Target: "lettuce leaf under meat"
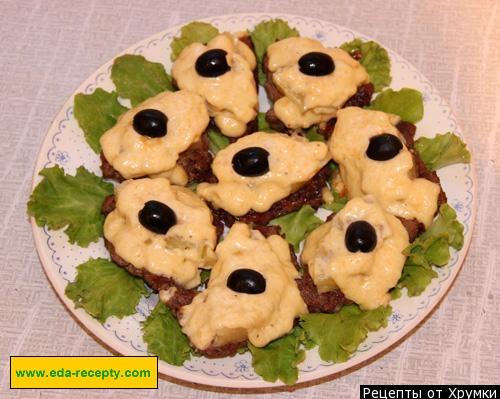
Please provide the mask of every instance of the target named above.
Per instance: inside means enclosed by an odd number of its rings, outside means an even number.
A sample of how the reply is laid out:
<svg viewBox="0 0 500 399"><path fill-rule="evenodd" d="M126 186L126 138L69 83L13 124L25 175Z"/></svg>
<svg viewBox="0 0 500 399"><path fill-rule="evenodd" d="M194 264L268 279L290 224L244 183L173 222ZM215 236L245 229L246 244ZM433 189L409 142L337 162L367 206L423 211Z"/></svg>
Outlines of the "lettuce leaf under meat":
<svg viewBox="0 0 500 399"><path fill-rule="evenodd" d="M227 147L230 143L229 139L221 133L212 129L211 128L208 132L209 146L210 151L214 154L217 154L217 152Z"/></svg>
<svg viewBox="0 0 500 399"><path fill-rule="evenodd" d="M160 63L149 61L140 55L136 55L126 54L115 59L111 72L111 78L116 87L116 91L120 97L130 99L132 106L136 106L147 99L152 97L164 91L174 91L171 78L165 70L164 66Z"/></svg>
<svg viewBox="0 0 500 399"><path fill-rule="evenodd" d="M434 138L421 137L415 141L414 146L420 157L428 169L433 171L446 166L457 163L470 163L471 155L467 148L466 144L456 135L450 132L443 134L437 134Z"/></svg>
<svg viewBox="0 0 500 399"><path fill-rule="evenodd" d="M258 125L258 131L263 132L272 132L275 130L271 128L267 121L265 117L265 113L263 112L259 112L258 115L257 119Z"/></svg>
<svg viewBox="0 0 500 399"><path fill-rule="evenodd" d="M330 190L333 198L331 201L323 203L320 207L329 210L336 214L337 213L341 211L348 201L348 197L342 196L335 190L335 187L331 186L330 185Z"/></svg>
<svg viewBox="0 0 500 399"><path fill-rule="evenodd" d="M391 76L391 65L389 56L386 50L377 43L373 41L369 41L365 42L358 38L356 38L350 42L346 42L339 47L352 55L356 55L356 57L366 70L370 77L370 81L374 86L376 92L380 91L384 88L390 85L392 79Z"/></svg>
<svg viewBox="0 0 500 399"><path fill-rule="evenodd" d="M447 264L450 259L450 246L457 250L461 249L464 241L464 227L457 219L457 215L453 208L446 204L442 204L439 210L439 215L428 229L415 240L410 246L405 249L403 253L408 256L399 281L397 286L400 288L406 287L408 291L408 296L417 296L421 294L430 283L433 278L437 277L437 273L433 270L433 266L441 267Z"/></svg>
<svg viewBox="0 0 500 399"><path fill-rule="evenodd" d="M297 365L305 359L305 351L300 347L304 338L304 331L297 325L290 333L269 343L264 347L260 348L248 343L248 347L252 355L252 364L255 372L262 377L265 381L276 382L278 379L288 385L292 385L297 381L298 375L298 370Z"/></svg>
<svg viewBox="0 0 500 399"><path fill-rule="evenodd" d="M44 178L38 184L31 195L27 206L28 214L34 217L38 226L47 226L50 230L65 228L64 232L68 237L70 243L75 243L82 247L87 247L90 243L98 240L103 234L104 217L101 213L101 206L107 196L113 193L113 185L102 180L102 178L90 172L82 166L78 168L74 176L65 173L63 169L57 165L50 168L45 168L38 173Z"/></svg>
<svg viewBox="0 0 500 399"><path fill-rule="evenodd" d="M423 97L421 93L417 90L409 88L403 88L397 92L391 89L386 89L377 96L367 108L370 109L377 110L398 115L404 121L410 122L414 124L422 120L424 113Z"/></svg>
<svg viewBox="0 0 500 399"><path fill-rule="evenodd" d="M86 94L80 93L75 96L74 101L74 116L78 124L83 131L86 142L92 149L97 154L101 151L100 138L104 133L115 125L119 116L129 109L118 103L118 94L115 92L108 92L98 87L92 94Z"/></svg>
<svg viewBox="0 0 500 399"><path fill-rule="evenodd" d="M171 311L166 305L159 301L151 313L142 324L143 340L147 345L149 353L156 355L162 360L172 365L181 366L185 361L190 359L192 351L187 336L183 334L181 327L177 320Z"/></svg>
<svg viewBox="0 0 500 399"><path fill-rule="evenodd" d="M260 84L264 85L266 81L266 77L262 69L262 63L267 50L268 46L275 42L286 38L299 36L298 30L289 26L287 22L281 19L272 19L270 20L261 22L255 26L253 30L249 33L253 43L258 65L258 79Z"/></svg>
<svg viewBox="0 0 500 399"><path fill-rule="evenodd" d="M134 277L125 270L107 259L99 258L97 259L91 259L84 263L76 267L77 273L75 281L70 283L66 286L65 292L66 296L74 302L76 308L84 308L86 312L98 320L99 322L104 323L108 317L113 316L121 319L125 316L131 315L136 313L136 308L142 296L149 296L150 293L140 278Z"/></svg>
<svg viewBox="0 0 500 399"><path fill-rule="evenodd" d="M182 27L180 36L174 37L171 43L171 57L172 61L175 61L185 47L193 43L198 43L207 44L208 42L219 34L219 30L209 23L194 21Z"/></svg>
<svg viewBox="0 0 500 399"><path fill-rule="evenodd" d="M271 220L270 225L277 225L281 227L281 231L285 236L286 240L293 245L296 253L299 249L300 242L306 238L308 234L323 223L323 221L315 215L315 210L309 205L304 205L299 210Z"/></svg>
<svg viewBox="0 0 500 399"><path fill-rule="evenodd" d="M300 325L305 331L308 338L318 345L318 351L320 356L323 361L339 363L347 361L351 355L355 352L360 344L366 339L368 332L377 330L383 327L387 326L388 318L392 312L391 306L386 306L380 307L373 310L361 310L358 305L353 304L343 306L339 312L334 314L314 313L307 314L300 317Z"/></svg>
<svg viewBox="0 0 500 399"><path fill-rule="evenodd" d="M313 126L309 128L308 128L305 133L305 136L309 141L314 142L314 141L321 142L326 142L325 137L322 135L318 133L318 131L317 126Z"/></svg>

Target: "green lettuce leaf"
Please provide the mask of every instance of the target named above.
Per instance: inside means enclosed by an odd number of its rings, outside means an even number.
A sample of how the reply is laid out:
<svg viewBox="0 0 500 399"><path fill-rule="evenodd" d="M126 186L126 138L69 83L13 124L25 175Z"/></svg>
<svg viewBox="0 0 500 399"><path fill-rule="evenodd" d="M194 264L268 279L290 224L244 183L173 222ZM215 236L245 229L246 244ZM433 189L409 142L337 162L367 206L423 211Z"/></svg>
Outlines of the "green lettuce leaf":
<svg viewBox="0 0 500 399"><path fill-rule="evenodd" d="M261 22L255 26L254 30L250 32L250 36L254 45L254 49L258 64L258 76L260 85L265 85L266 77L262 69L262 63L267 50L268 46L277 41L292 37L298 37L299 33L295 28L291 28L286 21L279 19L273 19Z"/></svg>
<svg viewBox="0 0 500 399"><path fill-rule="evenodd" d="M387 89L380 93L375 99L367 108L382 111L400 116L402 120L413 123L417 123L423 118L424 110L422 94L417 90L408 88L404 88L398 91L395 91L391 89Z"/></svg>
<svg viewBox="0 0 500 399"><path fill-rule="evenodd" d="M418 250L426 249L426 257L429 257L429 250L432 250L431 258L435 261L431 263L441 267L449 262L449 252L445 258L440 258L436 255L443 251L437 249L435 245L436 241L442 241L440 237L446 237L445 243L457 250L462 249L464 237L463 234L464 227L457 219L456 211L446 203L441 205L438 217L424 233L420 235L410 247L405 250L405 253L412 255Z"/></svg>
<svg viewBox="0 0 500 399"><path fill-rule="evenodd" d="M88 95L81 93L77 94L74 99L74 116L80 127L83 130L85 139L95 153L99 153L101 149L99 140L103 133L104 133L115 125L119 116L128 110L118 102L118 94L114 92L109 93L98 87L92 94Z"/></svg>
<svg viewBox="0 0 500 399"><path fill-rule="evenodd" d="M77 169L75 176L66 175L61 167L57 166L45 168L38 173L44 177L36 187L30 197L27 208L28 214L34 217L38 226L46 226L51 230L67 227L64 231L68 237L71 244L75 243L82 247L87 247L91 242L95 242L102 236L104 217L101 213L101 207L105 198L113 193L113 185L105 182L99 177L88 171L82 166Z"/></svg>
<svg viewBox="0 0 500 399"><path fill-rule="evenodd" d="M419 241L426 241L442 234L447 236L447 243L455 249L460 250L463 245L464 236L463 235L464 227L457 219L456 211L449 205L446 203L441 205L438 216L428 229L419 237ZM439 263L433 263L439 266L445 265L450 259L444 259Z"/></svg>
<svg viewBox="0 0 500 399"><path fill-rule="evenodd" d="M191 182L186 186L186 187L195 193L196 193L197 187L199 183L195 181Z"/></svg>
<svg viewBox="0 0 500 399"><path fill-rule="evenodd" d="M108 317L113 316L119 318L136 313L136 307L140 300L141 296L149 296L150 292L146 287L141 279L130 275L127 271L108 260L101 258L96 259L91 259L84 263L76 267L77 275L75 281L70 283L66 287L65 292L66 296L74 302L76 308L84 308L85 311L102 323L104 323Z"/></svg>
<svg viewBox="0 0 500 399"><path fill-rule="evenodd" d="M288 385L292 385L297 381L298 375L298 370L297 365L305 359L305 351L300 348L303 337L303 330L299 327L295 327L290 333L280 338L273 341L261 348L248 344L249 349L252 355L252 364L255 372L262 377L265 381L274 382L280 380Z"/></svg>
<svg viewBox="0 0 500 399"><path fill-rule="evenodd" d="M341 210L342 210L348 201L347 197L340 196L340 195L335 189L333 186L330 186L331 194L332 192L333 199L331 202L325 203L322 204L321 207L328 210L332 211L333 213L337 213Z"/></svg>
<svg viewBox="0 0 500 399"><path fill-rule="evenodd" d="M237 351L238 354L243 354L249 351L249 350L248 346L245 346L238 348Z"/></svg>
<svg viewBox="0 0 500 399"><path fill-rule="evenodd" d="M316 141L320 142L324 142L326 141L324 136L318 133L316 125L306 130L305 136L308 140L312 142Z"/></svg>
<svg viewBox="0 0 500 399"><path fill-rule="evenodd" d="M443 134L438 134L433 138L421 137L415 141L414 146L420 157L429 170L436 170L445 166L457 163L470 163L471 155L463 141L456 135L450 132Z"/></svg>
<svg viewBox="0 0 500 399"><path fill-rule="evenodd" d="M211 129L208 132L209 144L209 148L212 153L215 154L219 151L227 147L230 143L229 139L225 136L219 132Z"/></svg>
<svg viewBox="0 0 500 399"><path fill-rule="evenodd" d="M191 355L191 349L188 338L182 332L181 327L169 308L160 301L142 324L143 337L144 341L147 345L149 353L156 355L162 360L172 365L181 366L185 361L190 359Z"/></svg>
<svg viewBox="0 0 500 399"><path fill-rule="evenodd" d="M399 281L397 287L401 289L401 288L406 287L408 292L408 296L412 297L420 295L426 288L435 277L437 277L437 273L431 267L420 264L417 265L406 263L404 267Z"/></svg>
<svg viewBox="0 0 500 399"><path fill-rule="evenodd" d="M400 288L396 286L397 287L392 288L389 292L391 296L391 300L395 300L401 297L402 293Z"/></svg>
<svg viewBox="0 0 500 399"><path fill-rule="evenodd" d="M131 100L132 106L136 106L145 100L158 94L164 91L172 91L174 90L170 76L166 72L164 66L160 63L153 62L146 60L143 56L126 54L115 59L111 72L111 78L115 84L118 95L123 98L127 98Z"/></svg>
<svg viewBox="0 0 500 399"><path fill-rule="evenodd" d="M390 59L386 50L377 43L372 41L364 42L358 38L350 42L345 43L340 46L340 48L351 54L356 53L362 57L358 61L363 65L370 77L370 81L374 86L376 92L380 91L384 88L390 85L392 79L391 76L391 68Z"/></svg>
<svg viewBox="0 0 500 399"><path fill-rule="evenodd" d="M306 350L309 350L313 348L317 345L314 340L311 339L306 332L299 323L295 328L300 328L300 332L301 332L299 337L303 346Z"/></svg>
<svg viewBox="0 0 500 399"><path fill-rule="evenodd" d="M305 331L307 336L319 346L318 350L321 359L325 361L338 363L347 361L351 355L366 338L369 331L375 331L387 325L388 318L392 311L390 306L379 307L373 310L362 310L355 304L343 306L338 313L331 314L313 313L300 316L300 324Z"/></svg>
<svg viewBox="0 0 500 399"><path fill-rule="evenodd" d="M210 278L211 270L203 269L202 269L200 273L200 276L201 284L206 284Z"/></svg>
<svg viewBox="0 0 500 399"><path fill-rule="evenodd" d="M338 164L333 161L331 161L327 164L329 168L332 173L335 172L339 171L339 167Z"/></svg>
<svg viewBox="0 0 500 399"><path fill-rule="evenodd" d="M173 39L171 43L171 58L173 62L180 54L184 48L193 43L199 42L205 44L218 35L219 33L218 29L208 23L195 21L186 25L181 28L181 35Z"/></svg>
<svg viewBox="0 0 500 399"><path fill-rule="evenodd" d="M282 232L285 236L286 240L294 246L295 251L298 251L300 242L304 240L310 232L311 232L324 222L321 219L315 216L315 210L309 205L301 207L298 211L290 213L272 220L269 224L280 226Z"/></svg>
<svg viewBox="0 0 500 399"><path fill-rule="evenodd" d="M295 28L291 28L285 20L279 19L273 19L261 22L255 26L254 30L250 32L250 36L254 45L256 57L259 62L262 62L268 47L268 46L277 41L292 37L298 37L299 33Z"/></svg>
<svg viewBox="0 0 500 399"><path fill-rule="evenodd" d="M406 287L408 291L408 296L416 296L423 292L434 277L437 277L437 273L432 269L432 266L442 267L448 263L450 258L449 246L457 250L462 248L464 240L463 232L465 227L457 220L455 211L447 204L442 204L439 210L439 215L429 228L422 234L408 247L402 252L408 256L403 269L402 274L397 286L400 288Z"/></svg>
<svg viewBox="0 0 500 399"><path fill-rule="evenodd" d="M269 125L266 119L265 118L265 114L264 112L260 112L259 111L257 120L258 122L258 131L265 132L272 132L274 131Z"/></svg>

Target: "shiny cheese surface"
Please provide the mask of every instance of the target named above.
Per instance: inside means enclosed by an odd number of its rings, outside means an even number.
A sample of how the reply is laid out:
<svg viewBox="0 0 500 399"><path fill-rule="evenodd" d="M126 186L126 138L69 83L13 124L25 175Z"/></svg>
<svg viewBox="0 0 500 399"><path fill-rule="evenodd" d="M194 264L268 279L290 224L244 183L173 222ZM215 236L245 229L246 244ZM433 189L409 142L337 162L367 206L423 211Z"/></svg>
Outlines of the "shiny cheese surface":
<svg viewBox="0 0 500 399"><path fill-rule="evenodd" d="M384 211L371 195L363 198L359 197L349 201L343 209L330 221L322 225L311 233L306 240L301 257L303 263L307 265L310 274L317 287L319 292L326 292L338 287L347 298L357 303L364 309L373 309L386 304L390 301L389 290L398 283L406 258L401 252L410 244L407 232L400 221L394 216ZM367 253L359 252L350 252L345 245L345 236L346 230L351 223L360 220L364 220L373 226L377 235L377 244L373 251Z"/></svg>
<svg viewBox="0 0 500 399"><path fill-rule="evenodd" d="M440 190L439 185L426 179L414 177L414 164L412 155L405 145L396 157L386 161L376 161L367 157L366 153L370 138L382 133L387 133L397 136L404 145L404 140L395 126L400 120L397 116L378 111L366 110L356 107L349 107L339 111L334 131L328 143L333 158L339 165L342 178L346 186L349 198L359 197L368 194L374 195L383 208L394 215L408 219L415 218L423 223L427 228L431 223L437 208L437 200Z"/></svg>
<svg viewBox="0 0 500 399"><path fill-rule="evenodd" d="M188 177L186 172L184 168L177 163L175 167L166 171L155 174L150 174L149 177L154 178L163 177L169 180L172 184L176 185L185 186L188 182Z"/></svg>
<svg viewBox="0 0 500 399"><path fill-rule="evenodd" d="M217 36L205 45L198 43L193 43L184 49L172 67L172 74L179 88L188 90L198 93L205 99L210 114L214 119L221 132L227 136L234 137L239 137L246 131L248 123L256 117L258 104L257 90L253 72L256 66L255 56L248 46L229 33L224 33ZM209 49L222 49L227 52L226 59L231 69L222 75L213 78L200 76L195 69L195 63L199 56Z"/></svg>
<svg viewBox="0 0 500 399"><path fill-rule="evenodd" d="M342 49L324 47L319 41L308 38L294 37L279 41L269 46L267 51L268 63L268 68L272 73L273 82L285 96L274 102L274 110L281 121L289 128L307 128L315 124L327 121L336 116L337 111L351 96L355 94L359 85L369 82L369 77L363 66ZM330 55L336 67L333 73L323 76L312 76L302 73L299 69L298 61L301 57L310 52L320 52Z"/></svg>
<svg viewBox="0 0 500 399"><path fill-rule="evenodd" d="M154 274L173 278L178 284L187 288L192 288L200 283L200 273L199 268L211 268L215 261L214 249L216 244L216 232L212 222L211 212L203 201L187 188L171 185L166 178L158 178L152 179L146 178L142 179L125 181L116 188L116 209L107 216L104 225L104 235L113 245L118 255L139 269L145 269ZM142 226L137 215L146 202L151 200L160 201L168 206L175 212L177 219L177 224L170 228L165 235L154 233Z"/></svg>
<svg viewBox="0 0 500 399"><path fill-rule="evenodd" d="M196 347L203 350L210 346L220 346L230 342L238 342L248 339L253 345L261 347L292 330L294 320L299 314L307 313L307 306L303 301L295 281L300 276L291 261L288 243L277 234L266 238L259 232L251 229L245 224L235 223L225 238L217 247L216 252L218 260L212 270L207 289L195 297L192 303L182 308L180 321L183 331ZM250 268L262 274L266 280L266 290L259 294L248 294L236 292L227 287L227 278L233 271L242 268Z"/></svg>
<svg viewBox="0 0 500 399"><path fill-rule="evenodd" d="M217 153L212 165L212 169L219 182L215 184L202 183L197 186L197 192L200 196L214 204L217 208L222 208L236 216L241 216L253 209L258 212L265 212L277 201L287 196L298 189L318 172L329 160L328 148L323 142L310 142L301 136L289 136L285 134L257 132L240 139ZM234 155L241 150L250 147L261 147L269 152L269 172L261 176L255 177L248 177L242 176L235 172L232 166L232 160Z"/></svg>
<svg viewBox="0 0 500 399"><path fill-rule="evenodd" d="M179 154L187 149L190 145L199 140L209 123L209 118L204 101L200 96L194 93L182 90L175 92L163 92L147 100L123 114L115 125L102 136L100 141L104 155L110 164L126 179L140 177L169 171L175 167ZM140 111L146 109L155 109L164 113L168 119L166 136L154 138L141 135L134 130L133 125L134 116Z"/></svg>

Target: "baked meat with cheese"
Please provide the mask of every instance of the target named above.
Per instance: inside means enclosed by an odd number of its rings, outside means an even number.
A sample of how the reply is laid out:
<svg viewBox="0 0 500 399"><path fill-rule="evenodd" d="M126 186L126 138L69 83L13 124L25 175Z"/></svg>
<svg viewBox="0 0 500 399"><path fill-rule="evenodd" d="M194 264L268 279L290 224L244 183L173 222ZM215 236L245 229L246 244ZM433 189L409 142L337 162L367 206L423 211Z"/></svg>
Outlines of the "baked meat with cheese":
<svg viewBox="0 0 500 399"><path fill-rule="evenodd" d="M160 175L179 185L184 185L193 176L188 176L185 162L179 161L187 157L200 146L205 148L208 155L208 147L202 137L209 123L209 116L203 99L197 94L183 90L175 92L163 92L147 100L123 114L118 120L116 125L103 134L100 140L102 151L101 155L103 176L114 179L119 181L147 176L155 177ZM204 159L204 164L211 162L211 156L208 161Z"/></svg>
<svg viewBox="0 0 500 399"><path fill-rule="evenodd" d="M323 129L327 128L328 122L335 118L337 111L345 105L362 106L369 104L373 91L373 86L369 81L369 77L363 66L342 49L325 47L318 41L313 39L300 37L294 37L282 40L272 44L268 47L264 63L267 80L265 87L269 97L274 103L272 108L266 115L267 120L273 128L279 131L299 131L317 125Z"/></svg>
<svg viewBox="0 0 500 399"><path fill-rule="evenodd" d="M194 288L200 284L200 268L210 269L215 262L216 229L212 223L212 216L209 208L199 197L187 188L171 185L166 178L126 180L116 188L114 197L105 202L103 209L107 214L104 225L104 235L108 249L116 262L136 275L141 275L155 289L164 289L172 285L188 289Z"/></svg>
<svg viewBox="0 0 500 399"><path fill-rule="evenodd" d="M317 228L307 237L301 257L301 261L307 268L319 292L323 293L339 289L350 300L358 304L364 309L373 309L387 304L390 299L389 290L396 285L400 277L406 258L402 252L409 244L408 234L400 220L383 209L372 195L352 199L329 221Z"/></svg>
<svg viewBox="0 0 500 399"><path fill-rule="evenodd" d="M293 327L296 317L307 312L307 307L302 298L296 283L298 273L292 261L288 243L278 235L272 235L266 238L259 232L242 223L235 223L225 238L216 248L217 261L212 269L207 288L202 292L196 295L191 303L181 308L179 314L179 320L183 331L198 350L202 351L236 343L242 344L247 341L258 347L263 347L271 341L288 333Z"/></svg>
<svg viewBox="0 0 500 399"><path fill-rule="evenodd" d="M426 178L418 177L420 173L417 169L416 154L407 147L405 138L401 134L397 126L401 119L397 116L379 111L367 110L356 107L349 107L339 111L333 133L328 143L333 158L339 165L341 176L349 198L361 197L367 195L373 195L384 209L395 216L409 220L415 219L426 227L430 225L438 208L438 200L442 199L440 183Z"/></svg>
<svg viewBox="0 0 500 399"><path fill-rule="evenodd" d="M330 157L326 145L321 142L311 142L297 135L291 136L285 134L257 132L251 135L243 137L217 153L212 166L213 172L218 181L214 184L202 183L197 186L197 193L212 204L214 208L221 209L241 221L263 224L280 214L288 213L294 210L282 202L294 195L298 197L289 202L296 208L311 202L318 207L321 202L321 192L329 173L326 165ZM308 185L314 190L307 190Z"/></svg>
<svg viewBox="0 0 500 399"><path fill-rule="evenodd" d="M172 74L174 82L177 87L197 93L205 100L210 115L219 131L226 136L234 138L247 134L256 130L255 120L257 116L258 102L258 96L255 75L257 65L251 40L247 35L239 36L226 32L215 37L205 45L201 43L194 43L184 48L172 66Z"/></svg>

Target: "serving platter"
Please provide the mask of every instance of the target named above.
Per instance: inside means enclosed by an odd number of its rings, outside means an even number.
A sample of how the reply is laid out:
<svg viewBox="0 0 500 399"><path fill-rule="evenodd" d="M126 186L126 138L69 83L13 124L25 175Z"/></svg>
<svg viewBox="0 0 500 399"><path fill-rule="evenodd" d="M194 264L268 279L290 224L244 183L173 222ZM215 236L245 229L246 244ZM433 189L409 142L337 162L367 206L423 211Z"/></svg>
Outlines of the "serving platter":
<svg viewBox="0 0 500 399"><path fill-rule="evenodd" d="M356 353L345 363L334 364L321 361L316 349L309 350L304 362L299 365L299 377L296 387L323 381L341 374L374 358L410 334L438 304L450 288L464 261L471 238L475 206L475 182L472 164L457 164L442 169L438 172L449 203L457 211L458 219L464 226L464 247L458 252L453 250L449 264L436 270L438 275L420 296L410 298L405 293L398 299L391 302L393 310L387 327L369 334L367 340L361 344ZM64 294L65 286L76 277L76 267L90 258L109 257L102 240L85 248L70 244L62 230L54 231L38 227L32 218L33 232L37 250L48 279L65 305L92 334L115 351L124 355L147 355L146 346L142 339L140 324L153 309L158 299L156 295L141 299L136 314L120 319L111 317L102 325L81 309L75 309L73 303ZM88 147L73 115L73 96L80 92L90 94L98 87L110 91L115 88L110 78L112 59L88 77L66 102L52 123L41 146L34 171L33 188L41 180L37 173L45 167L60 165L67 173L74 174L76 168L82 165L99 175L99 157ZM181 367L172 366L159 360L159 372L169 379L206 388L229 390L269 390L290 389L280 382L270 383L263 380L252 370L250 353L244 353L231 358L209 359L202 357L193 357ZM423 93L425 112L423 120L417 124L417 136L433 136L437 133L451 131L464 139L451 109L427 79L403 58L380 43L388 52L391 59L392 88L412 87ZM337 46L356 37L369 40L365 35L326 21L285 14L256 14L219 15L202 21L211 23L221 31L237 32L252 28L261 21L276 18L285 19L304 36L315 38L330 46ZM179 34L181 26L176 26L156 34L132 46L120 54L139 54L151 61L160 62L170 71L170 41ZM260 110L265 111L270 106L261 87L260 96ZM320 210L319 215L324 218L327 214Z"/></svg>

